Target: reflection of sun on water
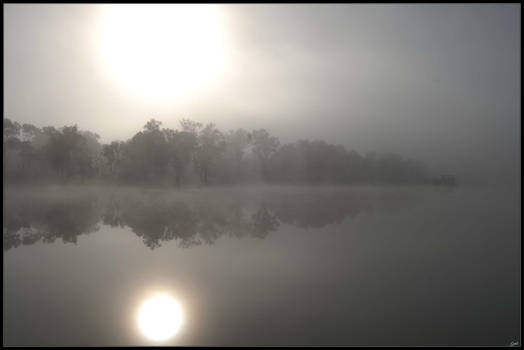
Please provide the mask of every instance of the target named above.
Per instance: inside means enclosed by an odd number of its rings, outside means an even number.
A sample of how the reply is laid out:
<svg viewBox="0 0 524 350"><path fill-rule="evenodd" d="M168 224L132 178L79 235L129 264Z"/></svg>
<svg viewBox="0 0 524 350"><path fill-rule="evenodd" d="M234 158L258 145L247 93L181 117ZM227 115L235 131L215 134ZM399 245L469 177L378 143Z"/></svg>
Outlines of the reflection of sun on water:
<svg viewBox="0 0 524 350"><path fill-rule="evenodd" d="M183 322L183 312L178 302L166 294L158 294L144 301L139 310L137 319L139 328L143 335L150 340L159 342L164 341L170 338L178 332Z"/></svg>

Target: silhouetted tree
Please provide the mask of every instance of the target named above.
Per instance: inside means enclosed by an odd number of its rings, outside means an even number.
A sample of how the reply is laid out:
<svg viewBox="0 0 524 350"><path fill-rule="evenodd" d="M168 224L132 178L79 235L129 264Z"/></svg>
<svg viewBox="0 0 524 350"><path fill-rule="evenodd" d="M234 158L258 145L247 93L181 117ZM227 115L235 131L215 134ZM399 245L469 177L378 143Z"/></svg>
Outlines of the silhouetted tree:
<svg viewBox="0 0 524 350"><path fill-rule="evenodd" d="M126 181L142 183L161 183L165 180L168 166L169 156L168 144L165 134L160 129L161 123L152 119L144 126L144 130L136 134L131 140L126 143L122 153L122 170L123 176Z"/></svg>
<svg viewBox="0 0 524 350"><path fill-rule="evenodd" d="M198 122L194 121L191 120L186 118L187 119L182 119L180 122L183 131L191 133L197 135L199 131L202 127L202 124Z"/></svg>
<svg viewBox="0 0 524 350"><path fill-rule="evenodd" d="M238 129L234 130L231 130L225 134L226 148L226 153L232 161L232 166L231 168L235 171L237 179L241 176L241 170L242 162L244 154L246 148L250 142L251 136L246 130L242 129Z"/></svg>
<svg viewBox="0 0 524 350"><path fill-rule="evenodd" d="M3 134L4 136L4 141L5 143L7 139L11 138L15 138L19 135L21 128L20 124L16 121L14 122L7 118L4 118L4 124L3 122L4 130Z"/></svg>
<svg viewBox="0 0 524 350"><path fill-rule="evenodd" d="M169 129L164 129L164 133L166 136L170 163L174 170L175 174L175 184L179 187L181 184L185 174L185 170L191 161L191 160L198 145L197 135L193 132L189 131L181 131Z"/></svg>
<svg viewBox="0 0 524 350"><path fill-rule="evenodd" d="M254 130L251 135L252 137L253 150L254 154L258 157L261 163L262 168L262 172L264 180L269 180L269 170L271 157L276 153L280 144L279 140L275 137L270 135L265 129L261 129L257 130Z"/></svg>
<svg viewBox="0 0 524 350"><path fill-rule="evenodd" d="M102 154L104 157L109 168L109 173L114 180L117 176L117 169L121 164L123 157L123 153L125 145L123 142L115 141L108 145L104 145L102 149Z"/></svg>
<svg viewBox="0 0 524 350"><path fill-rule="evenodd" d="M225 143L223 134L219 131L213 123L209 123L198 133L198 145L196 149L194 160L199 173L200 180L204 185L208 185L209 172L213 164L223 152L225 148Z"/></svg>
<svg viewBox="0 0 524 350"><path fill-rule="evenodd" d="M26 141L32 141L36 138L42 134L42 130L35 126L34 125L26 123L22 125L22 134L25 142Z"/></svg>
<svg viewBox="0 0 524 350"><path fill-rule="evenodd" d="M84 179L95 174L94 160L99 150L99 145L96 137L91 133L80 133L76 125L71 127L64 127L60 130L50 127L43 128L48 137L48 142L44 147L44 152L52 168L61 180L65 180L77 177Z"/></svg>

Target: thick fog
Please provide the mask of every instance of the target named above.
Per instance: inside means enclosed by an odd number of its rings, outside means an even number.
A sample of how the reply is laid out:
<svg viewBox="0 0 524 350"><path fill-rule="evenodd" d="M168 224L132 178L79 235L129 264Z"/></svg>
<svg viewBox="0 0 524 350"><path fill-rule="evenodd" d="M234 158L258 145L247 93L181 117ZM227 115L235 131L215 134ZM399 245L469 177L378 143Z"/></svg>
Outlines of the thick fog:
<svg viewBox="0 0 524 350"><path fill-rule="evenodd" d="M163 122L165 127L177 128L179 119L190 118L204 123L213 122L222 130L241 128L248 130L264 128L285 143L303 138L324 140L364 154L370 151L393 152L422 161L439 172L456 174L461 182L504 183L520 181L520 5L515 4L341 5L219 5L228 57L220 78L191 95L160 102L139 98L129 93L110 77L101 65L95 49L97 20L102 5L4 5L4 118L41 127L51 125L58 127L77 124L80 129L99 133L102 142L130 139L152 117Z"/></svg>

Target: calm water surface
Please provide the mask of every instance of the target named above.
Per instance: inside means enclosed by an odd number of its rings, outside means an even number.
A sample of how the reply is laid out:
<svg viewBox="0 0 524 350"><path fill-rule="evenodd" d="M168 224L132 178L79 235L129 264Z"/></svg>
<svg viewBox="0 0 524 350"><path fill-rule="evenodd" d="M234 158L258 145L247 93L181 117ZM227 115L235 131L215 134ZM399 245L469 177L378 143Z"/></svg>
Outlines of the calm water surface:
<svg viewBox="0 0 524 350"><path fill-rule="evenodd" d="M508 189L460 188L446 190L430 187L257 187L242 187L176 190L91 187L5 188L3 213L4 279L3 317L4 345L439 345L507 345L520 339L520 193ZM153 312L145 322L154 330L179 321L180 325L166 341L156 341L139 326L141 306L160 292L176 302L181 312L169 319Z"/></svg>

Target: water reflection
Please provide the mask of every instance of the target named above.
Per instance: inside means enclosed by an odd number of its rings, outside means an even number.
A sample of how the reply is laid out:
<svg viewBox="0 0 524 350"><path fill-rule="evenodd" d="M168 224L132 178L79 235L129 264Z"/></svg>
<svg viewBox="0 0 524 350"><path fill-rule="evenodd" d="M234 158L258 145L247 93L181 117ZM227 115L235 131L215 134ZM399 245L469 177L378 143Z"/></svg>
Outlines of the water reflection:
<svg viewBox="0 0 524 350"><path fill-rule="evenodd" d="M174 336L179 330L183 323L184 318L182 309L178 301L174 299L166 293L158 293L143 302L137 314L137 320L138 326L141 332L146 338L155 342L162 342L167 340Z"/></svg>
<svg viewBox="0 0 524 350"><path fill-rule="evenodd" d="M454 193L442 193L434 188L374 189L338 189L261 188L178 191L106 189L91 192L55 189L32 191L8 189L4 197L4 233L5 263L4 342L11 345L86 346L162 345L177 346L275 345L367 345L372 338L379 346L409 344L429 345L500 344L519 336L519 228L520 210L511 192L457 188ZM176 315L158 324L153 310L140 328L139 310L156 292L166 292L181 304L183 324L178 328L162 328L177 323ZM215 244L212 248L175 249L180 244L188 246ZM80 236L99 229L99 234ZM159 343L152 340L166 337L171 337Z"/></svg>
<svg viewBox="0 0 524 350"><path fill-rule="evenodd" d="M4 250L40 242L51 243L60 237L64 243L76 243L79 235L98 231L101 224L113 227L126 227L142 239L144 244L151 249L159 248L163 242L177 240L182 248L212 243L222 236L265 238L268 234L277 230L281 224L292 225L303 229L318 228L331 224L340 224L346 217L353 218L362 212L373 214L389 212L412 206L415 202L415 195L408 191L354 191L350 192L338 191L326 192L304 191L250 195L210 194L164 194L153 192L137 192L115 191L95 194L48 192L43 191L18 193L14 191L6 195L4 211Z"/></svg>
<svg viewBox="0 0 524 350"><path fill-rule="evenodd" d="M23 245L29 245L41 241L48 243L52 243L60 237L64 243L76 243L79 235L98 231L99 227L101 208L96 205L96 197L88 196L74 196L67 199L50 197L21 196L20 198L8 198L4 201L3 234L4 238L3 242L5 250Z"/></svg>

